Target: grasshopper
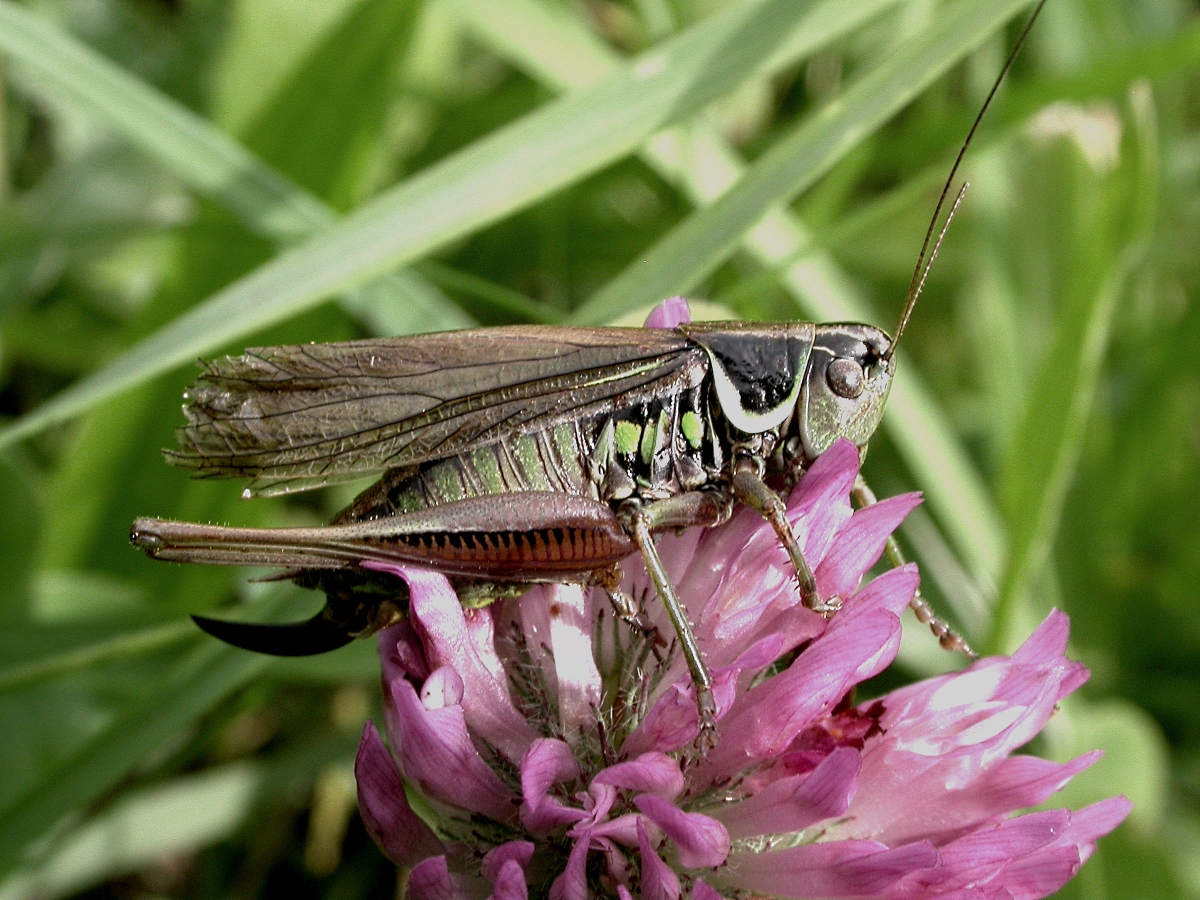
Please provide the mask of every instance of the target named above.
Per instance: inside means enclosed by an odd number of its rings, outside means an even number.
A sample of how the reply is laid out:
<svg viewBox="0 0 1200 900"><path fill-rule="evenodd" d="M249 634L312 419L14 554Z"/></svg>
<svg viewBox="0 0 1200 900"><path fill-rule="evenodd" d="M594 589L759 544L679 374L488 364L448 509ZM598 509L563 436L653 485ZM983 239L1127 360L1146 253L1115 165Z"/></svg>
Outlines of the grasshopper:
<svg viewBox="0 0 1200 900"><path fill-rule="evenodd" d="M187 562L281 567L289 578L328 595L323 610L307 622L266 626L195 617L201 628L236 646L278 655L307 655L331 650L402 618L408 601L402 585L363 566L369 561L422 565L448 575L465 604L478 605L538 583L575 582L605 586L623 617L637 617L631 600L620 596L617 563L639 553L668 612L695 686L702 733L712 730L716 712L709 675L686 615L655 547L656 532L722 525L738 502L754 509L772 526L793 562L804 606L830 616L841 599L821 596L771 480L793 483L818 455L841 437L864 449L880 421L896 366L896 348L966 186L957 192L940 232L935 229L966 149L1040 9L1039 3L963 143L929 225L894 337L868 324L704 322L663 329L519 326L335 343L259 348L211 363L184 395L187 425L177 431L181 449L166 452L167 460L200 476L248 478L245 496L276 495L378 474L377 480L325 527L274 529L235 528L144 518L133 523L131 542L154 558ZM912 607L947 647L967 650L965 643L933 615L918 593ZM859 503L874 501L868 487L859 485Z"/></svg>
<svg viewBox="0 0 1200 900"><path fill-rule="evenodd" d="M380 629L404 612L395 582L361 567L367 560L423 565L448 574L467 603L543 582L600 583L616 591L616 563L639 552L670 615L699 692L702 718L712 721L711 683L682 607L654 545L655 531L722 524L738 501L757 509L775 529L795 566L805 606L828 615L836 611L838 599L818 597L815 580L784 515L784 503L764 479L796 476L839 436L864 446L879 422L895 367L894 344L883 331L864 325L720 323L686 323L674 329L503 327L401 338L252 349L242 356L212 362L185 395L188 425L178 431L182 448L167 457L201 476L249 477L248 495L279 494L381 471L381 477L323 528L245 529L148 519L135 521L131 541L155 558L178 561L283 567L303 584L324 590L329 600L316 618L294 626L269 626L198 620L203 628L237 646L283 655L319 653Z"/></svg>

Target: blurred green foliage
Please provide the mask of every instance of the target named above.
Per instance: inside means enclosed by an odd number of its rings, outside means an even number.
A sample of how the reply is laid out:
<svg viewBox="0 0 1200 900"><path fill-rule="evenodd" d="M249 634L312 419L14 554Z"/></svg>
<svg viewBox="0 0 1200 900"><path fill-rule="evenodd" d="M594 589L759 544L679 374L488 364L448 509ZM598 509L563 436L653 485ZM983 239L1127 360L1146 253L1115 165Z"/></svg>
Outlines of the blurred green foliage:
<svg viewBox="0 0 1200 900"><path fill-rule="evenodd" d="M198 635L184 616L239 601L253 618L296 618L320 600L277 585L247 584L247 572L153 564L126 546L127 527L137 514L250 524L317 523L347 499L346 489L243 504L236 484L193 481L162 464L194 358L256 345L527 321L634 321L661 295L681 290L745 319L850 318L892 325L941 181L1011 42L1026 0L785 0L0 0L0 414L10 421L0 440L0 897L249 897L280 890L331 898L392 895L394 877L357 824L349 764L378 676L369 641L314 660L276 662L233 651ZM912 323L896 392L866 468L881 494L919 487L930 501L904 531L934 602L989 651L1011 649L1054 604L1072 614L1073 652L1093 669L1092 681L1063 707L1034 749L1062 759L1097 745L1109 754L1058 798L1075 805L1125 791L1137 808L1062 895L1087 899L1200 897L1200 304L1200 20L1187 0L1051 0L967 158L971 187ZM904 680L957 664L914 627L891 678Z"/></svg>

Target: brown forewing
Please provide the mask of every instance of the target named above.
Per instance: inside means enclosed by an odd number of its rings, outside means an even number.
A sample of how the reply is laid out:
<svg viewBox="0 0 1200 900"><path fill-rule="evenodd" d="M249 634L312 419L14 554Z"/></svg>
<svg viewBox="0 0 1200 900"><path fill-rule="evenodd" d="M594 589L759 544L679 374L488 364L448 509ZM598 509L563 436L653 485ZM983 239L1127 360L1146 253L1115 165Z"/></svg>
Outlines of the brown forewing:
<svg viewBox="0 0 1200 900"><path fill-rule="evenodd" d="M251 493L283 493L449 456L509 437L621 407L698 383L707 369L706 354L674 330L517 326L395 338L249 349L244 355L206 363L206 372L184 395L188 425L177 432L182 449L168 454L174 463L193 469L201 476L249 477Z"/></svg>

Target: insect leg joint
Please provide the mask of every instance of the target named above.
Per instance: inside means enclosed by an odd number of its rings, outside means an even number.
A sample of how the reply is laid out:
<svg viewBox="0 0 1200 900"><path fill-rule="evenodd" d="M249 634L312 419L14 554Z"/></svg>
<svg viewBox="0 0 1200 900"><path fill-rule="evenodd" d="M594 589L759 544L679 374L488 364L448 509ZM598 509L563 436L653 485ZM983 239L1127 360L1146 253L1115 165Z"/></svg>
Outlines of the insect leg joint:
<svg viewBox="0 0 1200 900"><path fill-rule="evenodd" d="M786 508L780 497L763 481L755 459L747 457L737 460L731 482L731 487L736 498L759 512L775 531L794 565L802 599L805 606L828 617L841 607L841 598L835 597L824 599L819 596L814 574L806 560L786 517Z"/></svg>

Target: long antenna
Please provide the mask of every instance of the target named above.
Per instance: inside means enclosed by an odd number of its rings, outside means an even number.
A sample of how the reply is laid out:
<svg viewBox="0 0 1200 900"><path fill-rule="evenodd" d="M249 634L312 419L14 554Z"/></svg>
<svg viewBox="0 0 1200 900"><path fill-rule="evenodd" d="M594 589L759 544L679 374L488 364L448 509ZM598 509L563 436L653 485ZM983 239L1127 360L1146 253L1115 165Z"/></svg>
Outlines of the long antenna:
<svg viewBox="0 0 1200 900"><path fill-rule="evenodd" d="M892 357L923 288L931 266L955 212L966 189L966 183L959 191L931 252L930 245L941 213L951 189L955 176L977 130L1003 81L1019 53L1046 0L1040 0L1024 27L966 136L961 146L939 198L925 236L907 292L900 320L891 344L883 357L885 361Z"/></svg>

